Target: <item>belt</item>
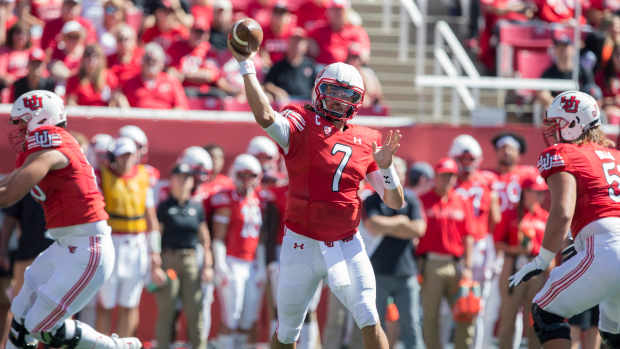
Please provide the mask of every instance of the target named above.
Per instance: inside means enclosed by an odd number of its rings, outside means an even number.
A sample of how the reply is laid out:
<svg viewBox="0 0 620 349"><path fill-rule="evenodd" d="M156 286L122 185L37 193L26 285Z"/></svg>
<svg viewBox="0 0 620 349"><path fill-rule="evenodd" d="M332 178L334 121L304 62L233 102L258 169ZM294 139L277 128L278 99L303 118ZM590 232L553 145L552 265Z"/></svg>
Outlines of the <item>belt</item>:
<svg viewBox="0 0 620 349"><path fill-rule="evenodd" d="M145 215L133 216L127 216L119 215L108 212L109 217L113 219L130 220L128 221L140 220L145 218Z"/></svg>
<svg viewBox="0 0 620 349"><path fill-rule="evenodd" d="M458 261L460 258L453 255L438 253L430 252L425 255L425 256L428 260L445 261Z"/></svg>
<svg viewBox="0 0 620 349"><path fill-rule="evenodd" d="M193 248L164 248L162 249L162 253L164 253L169 254L167 253L174 254L187 254L194 253L197 251Z"/></svg>

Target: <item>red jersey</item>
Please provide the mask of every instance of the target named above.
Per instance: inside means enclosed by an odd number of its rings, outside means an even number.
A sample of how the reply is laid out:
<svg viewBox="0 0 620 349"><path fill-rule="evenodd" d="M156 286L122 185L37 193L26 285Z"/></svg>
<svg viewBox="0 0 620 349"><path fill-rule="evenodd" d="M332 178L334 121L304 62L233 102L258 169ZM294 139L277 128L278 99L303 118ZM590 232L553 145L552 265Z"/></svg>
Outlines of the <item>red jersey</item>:
<svg viewBox="0 0 620 349"><path fill-rule="evenodd" d="M591 143L580 145L563 143L554 145L544 150L539 157L537 165L542 177L546 179L553 174L559 172L569 172L575 177L577 183L576 204L573 218L571 224L571 231L574 238L584 226L598 219L606 217L620 217L620 165L620 151Z"/></svg>
<svg viewBox="0 0 620 349"><path fill-rule="evenodd" d="M542 20L548 22L564 22L575 18L575 9L577 1L581 1L582 11L582 16L580 19L581 24L585 24L585 19L584 15L588 9L588 1L585 0L536 0L536 4L538 8L538 17Z"/></svg>
<svg viewBox="0 0 620 349"><path fill-rule="evenodd" d="M141 38L143 43L145 44L153 41L157 43L166 51L171 45L175 41L181 38L187 38L189 33L185 27L180 25L169 30L164 32L160 31L159 27L155 25L144 31Z"/></svg>
<svg viewBox="0 0 620 349"><path fill-rule="evenodd" d="M452 255L456 257L461 257L465 249L465 236L471 235L472 219L471 213L472 209L471 205L453 190L448 193L446 197L442 199L434 190L431 190L419 197L425 212L427 227L425 234L420 239L416 251L416 255L422 255L430 252L444 254Z"/></svg>
<svg viewBox="0 0 620 349"><path fill-rule="evenodd" d="M235 189L229 189L216 194L210 199L211 205L215 210L222 208L229 208L231 212L230 220L227 231L226 239L227 255L248 261L253 261L259 241L259 234L262 223L262 219L258 196L253 192L245 197L238 195Z"/></svg>
<svg viewBox="0 0 620 349"><path fill-rule="evenodd" d="M105 204L103 196L99 191L93 169L86 159L77 141L63 128L52 126L42 126L27 135L25 150L18 155L16 167L22 166L30 154L43 150L52 149L59 151L69 159L69 164L64 168L57 170L50 170L42 180L31 189L31 195L42 204L45 215L47 229L63 227L95 222L108 219L108 215L104 209Z"/></svg>
<svg viewBox="0 0 620 349"><path fill-rule="evenodd" d="M122 90L128 101L132 107L140 108L163 109L170 109L175 108L184 109L188 109L188 101L182 86L178 80L162 71L154 80L146 81L143 80L141 74L137 74L132 78L123 83Z"/></svg>
<svg viewBox="0 0 620 349"><path fill-rule="evenodd" d="M465 200L469 201L473 209L471 233L476 241L480 240L486 237L489 232L489 218L491 207L491 195L492 191L491 186L492 184L487 177L477 170L471 176L471 178L463 182L457 183L455 189L458 194L462 196Z"/></svg>
<svg viewBox="0 0 620 349"><path fill-rule="evenodd" d="M271 186L267 188L263 187L257 188L257 192L262 205L267 202L272 202L276 207L279 213L279 218L280 218L278 234L276 238L276 241L278 245L282 244L284 233L284 219L286 211L287 199L288 185L282 185L280 186Z"/></svg>
<svg viewBox="0 0 620 349"><path fill-rule="evenodd" d="M366 32L362 27L349 24L345 25L342 30L335 33L327 23L309 32L309 37L317 42L319 49L319 54L316 58L317 63L326 65L336 62L344 62L347 58L349 46L353 43L359 43L363 49L370 50L370 41Z"/></svg>
<svg viewBox="0 0 620 349"><path fill-rule="evenodd" d="M221 191L235 188L235 184L231 178L222 174L218 174L213 180L202 184L204 193L203 204L205 215L209 221L214 211L209 198L213 195Z"/></svg>
<svg viewBox="0 0 620 349"><path fill-rule="evenodd" d="M266 51L269 54L272 64L277 62L284 58L288 48L288 43L289 39L292 34L292 29L289 25L289 27L283 29L282 33L276 34L272 31L270 27L266 27L264 31L264 35L262 45L262 49Z"/></svg>
<svg viewBox="0 0 620 349"><path fill-rule="evenodd" d="M123 81L127 80L135 75L140 72L141 68L142 57L144 53L144 49L140 46L136 46L133 52L130 60L126 63L121 63L117 54L117 53L107 56L107 66L110 71L116 75L119 81Z"/></svg>
<svg viewBox="0 0 620 349"><path fill-rule="evenodd" d="M209 42L201 42L197 47L192 47L187 40L182 39L173 43L169 48L167 52L169 60L168 64L183 73L189 73L194 72L200 69L206 69L214 73L214 77L211 82L215 82L219 77L220 71L216 61L211 54L211 46ZM204 89L203 92L207 91L210 84L198 84L185 79L183 82L183 86L198 86Z"/></svg>
<svg viewBox="0 0 620 349"><path fill-rule="evenodd" d="M116 76L107 70L103 72L105 83L101 90L96 90L92 83L89 81L81 82L78 75L73 76L67 80L66 89L66 96L69 97L74 96L78 105L91 106L107 106L112 95L112 91L118 88L118 80Z"/></svg>
<svg viewBox="0 0 620 349"><path fill-rule="evenodd" d="M66 22L62 18L58 17L58 18L53 19L46 22L43 31L40 45L42 49L46 49L50 47L56 47L56 40ZM86 37L86 43L97 43L97 38L95 29L91 22L87 19L82 17L78 17L73 20L78 22L84 29Z"/></svg>
<svg viewBox="0 0 620 349"><path fill-rule="evenodd" d="M542 243L547 220L549 213L537 204L532 211L524 212L520 221L519 218L519 213L517 208L513 208L506 211L502 214L502 218L500 222L496 227L494 233L494 240L497 242L503 242L511 246L522 246L528 248L531 256L535 256L539 253Z"/></svg>
<svg viewBox="0 0 620 349"><path fill-rule="evenodd" d="M501 212L514 207L519 203L520 199L522 182L527 178L536 177L538 174L537 170L532 166L517 166L513 171L506 173L496 173L497 179L492 185L492 189L498 193Z"/></svg>
<svg viewBox="0 0 620 349"><path fill-rule="evenodd" d="M63 50L57 47L53 51L51 55L51 61L62 61L66 67L70 70L72 74L76 74L78 72L81 62L83 51L76 48L76 51L79 51L79 54L68 54Z"/></svg>
<svg viewBox="0 0 620 349"><path fill-rule="evenodd" d="M318 5L313 1L305 1L298 9L296 12L297 20L298 25L303 28L307 30L311 30L323 24L327 21L326 7Z"/></svg>
<svg viewBox="0 0 620 349"><path fill-rule="evenodd" d="M328 122L313 112L288 105L281 114L289 120L290 130L288 153L282 150L289 175L289 187L286 212L285 225L296 233L321 241L334 241L347 238L355 234L360 221L361 211L361 201L357 193L361 182L367 174L378 170L372 151L372 142L380 143L381 136L378 131L356 125L348 125L344 131L337 130Z"/></svg>
<svg viewBox="0 0 620 349"><path fill-rule="evenodd" d="M12 50L5 46L0 49L0 72L3 76L7 76L15 80L16 80L26 75L28 70L28 66L30 49L18 50Z"/></svg>

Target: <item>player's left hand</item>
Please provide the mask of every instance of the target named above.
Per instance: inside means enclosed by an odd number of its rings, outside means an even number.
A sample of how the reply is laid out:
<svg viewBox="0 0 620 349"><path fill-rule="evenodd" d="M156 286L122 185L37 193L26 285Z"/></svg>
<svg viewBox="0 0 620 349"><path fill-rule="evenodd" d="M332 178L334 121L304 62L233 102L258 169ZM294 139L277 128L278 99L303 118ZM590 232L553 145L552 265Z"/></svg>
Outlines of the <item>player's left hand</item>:
<svg viewBox="0 0 620 349"><path fill-rule="evenodd" d="M386 169L390 166L392 162L392 158L395 153L400 146L400 141L402 137L400 130L390 130L386 138L385 143L381 146L377 146L376 142L373 142L373 156L379 168Z"/></svg>
<svg viewBox="0 0 620 349"><path fill-rule="evenodd" d="M511 289L517 286L522 282L526 282L531 278L543 272L547 267L544 262L540 256L538 256L525 265L518 271L514 274L509 277L509 288Z"/></svg>

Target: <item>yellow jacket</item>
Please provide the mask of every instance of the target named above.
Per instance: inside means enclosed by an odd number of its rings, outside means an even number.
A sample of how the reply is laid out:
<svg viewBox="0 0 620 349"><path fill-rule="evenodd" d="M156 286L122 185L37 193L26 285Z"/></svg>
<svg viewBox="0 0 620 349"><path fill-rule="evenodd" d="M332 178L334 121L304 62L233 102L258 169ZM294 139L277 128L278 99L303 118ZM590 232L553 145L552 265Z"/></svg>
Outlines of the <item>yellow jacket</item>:
<svg viewBox="0 0 620 349"><path fill-rule="evenodd" d="M110 217L108 221L112 229L112 232L123 233L139 233L146 232L147 228L147 224L145 216L146 208L147 194L150 184L149 177L149 173L143 165L137 165L137 167L130 175L119 177L106 167L101 168L101 185L106 204L106 210Z"/></svg>

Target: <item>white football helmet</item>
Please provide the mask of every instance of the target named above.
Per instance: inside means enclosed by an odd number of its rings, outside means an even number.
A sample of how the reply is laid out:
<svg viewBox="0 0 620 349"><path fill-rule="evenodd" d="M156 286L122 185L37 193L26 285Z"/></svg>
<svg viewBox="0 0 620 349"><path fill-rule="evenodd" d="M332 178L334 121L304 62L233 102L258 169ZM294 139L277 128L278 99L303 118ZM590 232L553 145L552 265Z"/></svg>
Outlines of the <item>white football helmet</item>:
<svg viewBox="0 0 620 349"><path fill-rule="evenodd" d="M31 132L37 128L43 126L55 126L67 122L67 115L62 98L52 92L44 90L34 90L24 94L17 98L13 104L11 111L10 118L11 123L16 124L21 120L26 123L28 132Z"/></svg>
<svg viewBox="0 0 620 349"><path fill-rule="evenodd" d="M111 135L105 134L96 134L91 138L89 147L86 155L89 162L93 167L98 168L99 163L107 158L107 154L111 147L115 143L114 139Z"/></svg>
<svg viewBox="0 0 620 349"><path fill-rule="evenodd" d="M255 175L255 180L252 179L251 186L255 186L258 185L262 171L260 163L255 157L249 154L239 154L235 159L231 168L231 176L235 182L238 188L244 187L246 185L239 175L241 173L246 173L248 172ZM243 189L251 189L247 187Z"/></svg>
<svg viewBox="0 0 620 349"><path fill-rule="evenodd" d="M357 112L363 101L365 90L363 80L358 70L351 65L339 62L328 65L317 75L312 95L312 103L315 110L318 114L328 119L337 120L342 119L347 120L353 118Z"/></svg>
<svg viewBox="0 0 620 349"><path fill-rule="evenodd" d="M599 107L595 99L587 93L576 91L567 91L556 96L551 104L547 109L544 121L545 127L543 131L544 138L548 145L560 142L568 143L576 141L587 131L601 124Z"/></svg>
<svg viewBox="0 0 620 349"><path fill-rule="evenodd" d="M130 138L135 142L137 146L141 157L145 157L148 152L148 139L146 135L143 130L138 127L134 125L127 125L119 128L119 137L126 137Z"/></svg>
<svg viewBox="0 0 620 349"><path fill-rule="evenodd" d="M199 146L192 146L185 149L177 161L177 164L187 164L191 167L194 172L196 178L200 183L208 181L209 177L212 172L213 168L213 162L211 157L207 151L203 148Z"/></svg>
<svg viewBox="0 0 620 349"><path fill-rule="evenodd" d="M264 154L273 158L278 157L278 150L276 144L269 138L265 136L259 136L252 138L249 144L247 149L247 153L256 157L260 154Z"/></svg>
<svg viewBox="0 0 620 349"><path fill-rule="evenodd" d="M482 150L476 139L470 135L463 134L458 136L454 139L448 154L452 158L456 160L461 171L470 172L476 169L482 160ZM466 160L462 156L468 154L474 159Z"/></svg>

